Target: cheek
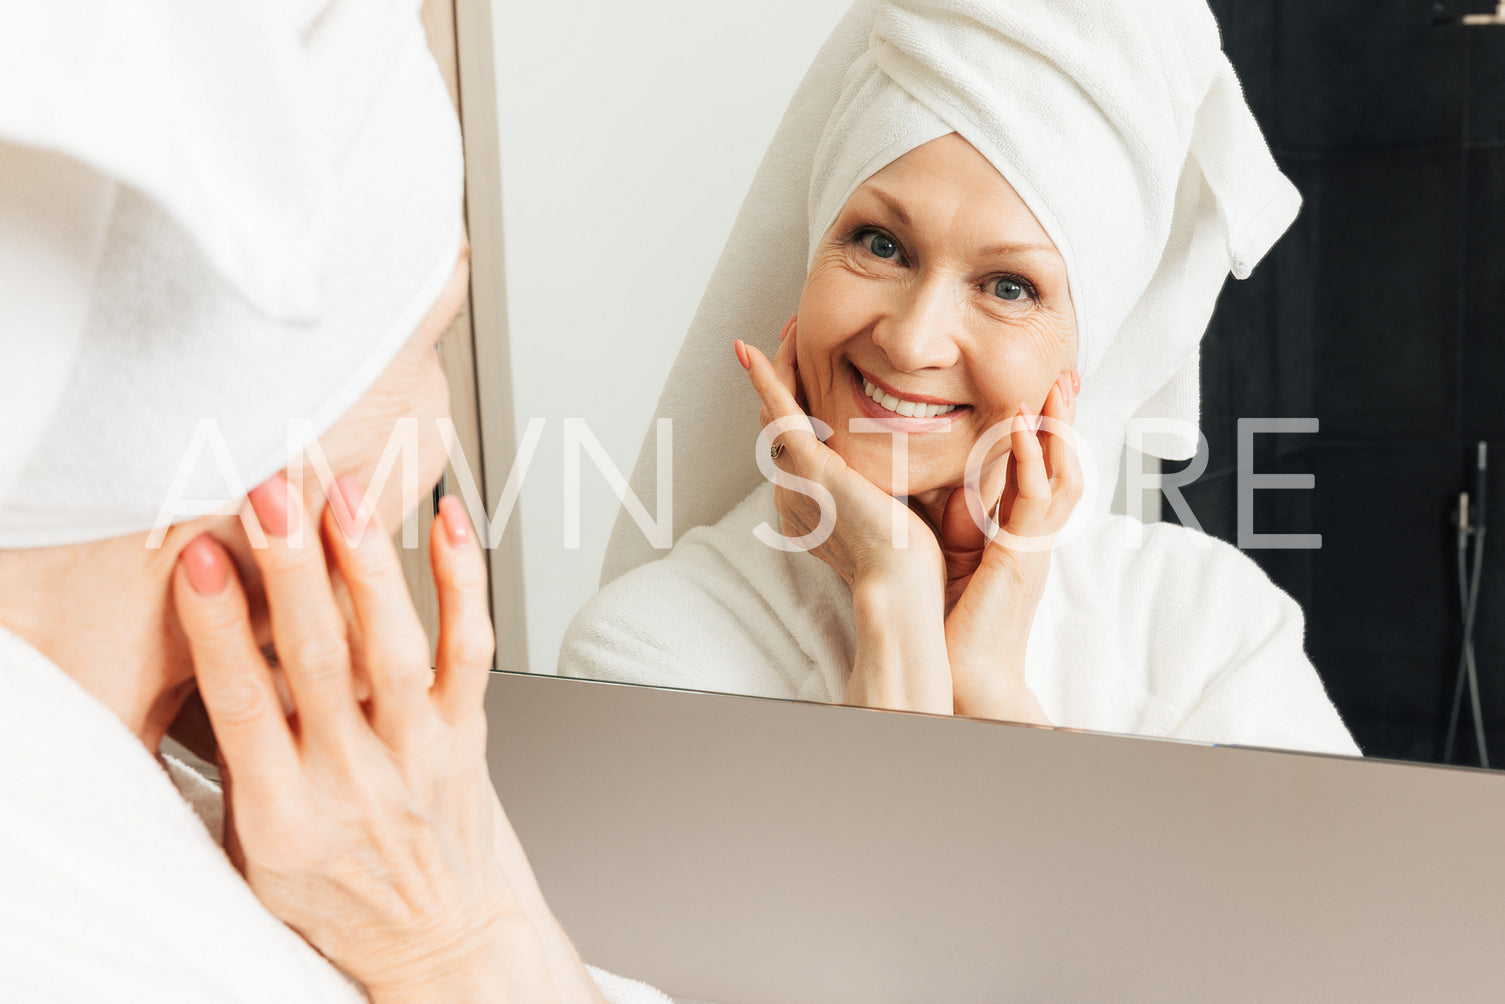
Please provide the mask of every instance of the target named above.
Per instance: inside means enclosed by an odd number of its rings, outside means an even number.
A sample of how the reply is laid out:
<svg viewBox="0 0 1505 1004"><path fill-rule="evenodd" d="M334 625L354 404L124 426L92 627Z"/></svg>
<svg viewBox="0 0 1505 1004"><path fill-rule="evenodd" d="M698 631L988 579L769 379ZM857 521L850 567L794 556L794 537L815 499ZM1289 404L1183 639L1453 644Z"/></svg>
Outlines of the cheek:
<svg viewBox="0 0 1505 1004"><path fill-rule="evenodd" d="M393 458L376 503L386 527L394 532L407 514L430 501L431 490L447 464L445 442L437 420L450 417L448 385L436 356L429 352L428 359L406 360L410 364L391 371L321 441L335 476L350 474L369 487L384 456ZM416 485L415 491L405 491L405 485Z"/></svg>
<svg viewBox="0 0 1505 1004"><path fill-rule="evenodd" d="M981 407L977 416L991 422L1012 419L1022 402L1033 412L1038 413L1063 367L1056 351L1042 351L1034 339L1020 332L1020 337L993 338L970 361Z"/></svg>
<svg viewBox="0 0 1505 1004"><path fill-rule="evenodd" d="M812 395L811 405L815 406L821 396L844 386L844 371L836 372L837 356L845 345L869 325L865 306L869 295L853 277L837 272L824 274L814 273L808 281L799 306L797 330L798 346L798 364L807 394Z"/></svg>
<svg viewBox="0 0 1505 1004"><path fill-rule="evenodd" d="M421 489L418 498L404 498L400 479L390 476L379 500L380 512L388 527L395 531L409 513L420 506L431 504L431 493L444 471L448 460L445 437L440 427L440 420L452 417L448 383L437 358L433 357L432 361L410 388L401 405L401 417L417 420L417 483Z"/></svg>

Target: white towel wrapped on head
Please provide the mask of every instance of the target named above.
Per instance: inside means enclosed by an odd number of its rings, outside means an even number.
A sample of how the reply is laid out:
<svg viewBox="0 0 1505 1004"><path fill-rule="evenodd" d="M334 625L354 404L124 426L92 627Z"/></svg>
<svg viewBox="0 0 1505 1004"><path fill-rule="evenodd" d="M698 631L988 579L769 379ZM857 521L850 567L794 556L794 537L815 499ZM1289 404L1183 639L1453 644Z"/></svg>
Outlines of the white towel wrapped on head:
<svg viewBox="0 0 1505 1004"><path fill-rule="evenodd" d="M322 433L363 394L415 330L454 270L461 243L462 160L457 121L419 20L419 0L265 2L174 0L49 0L6 5L0 39L0 398L0 548L40 547L103 539L147 530L157 521L200 420L211 419L247 489L289 463L289 417ZM182 494L185 499L230 499L231 487L207 453Z"/></svg>
<svg viewBox="0 0 1505 1004"><path fill-rule="evenodd" d="M1076 426L1097 460L1095 496L1105 507L1116 477L1127 421L1135 415L1181 419L1185 433L1151 439L1150 452L1169 459L1188 459L1196 449L1198 345L1226 275L1245 276L1296 216L1300 197L1276 167L1219 42L1216 23L1203 0L859 0L817 56L769 147L668 381L655 417L675 418L674 535L720 519L760 481L750 447L757 435L757 409L727 346L737 337L772 354L784 319L796 309L813 248L855 189L873 173L928 140L956 131L991 162L1032 210L1064 258L1079 331L1079 361L1084 377ZM656 555L625 513L614 530L602 579L607 582ZM654 438L649 436L631 481L651 512L656 504Z"/></svg>

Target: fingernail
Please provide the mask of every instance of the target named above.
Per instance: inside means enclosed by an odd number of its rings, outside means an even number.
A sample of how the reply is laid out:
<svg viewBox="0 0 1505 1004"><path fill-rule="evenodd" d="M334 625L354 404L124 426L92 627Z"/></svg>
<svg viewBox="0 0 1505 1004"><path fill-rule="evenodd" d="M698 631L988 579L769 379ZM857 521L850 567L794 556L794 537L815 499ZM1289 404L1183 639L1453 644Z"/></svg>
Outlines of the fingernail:
<svg viewBox="0 0 1505 1004"><path fill-rule="evenodd" d="M1071 377L1073 388L1073 394L1079 393L1081 386L1081 375L1079 369L1075 368L1071 371Z"/></svg>
<svg viewBox="0 0 1505 1004"><path fill-rule="evenodd" d="M1033 433L1038 433L1040 426L1040 422L1039 417L1032 412L1026 403L1021 402L1020 409L1020 415L1024 420L1028 429Z"/></svg>
<svg viewBox="0 0 1505 1004"><path fill-rule="evenodd" d="M734 349L739 362L745 369L750 370L751 364L746 348L743 342L739 339L734 341Z"/></svg>
<svg viewBox="0 0 1505 1004"><path fill-rule="evenodd" d="M781 344L786 341L795 319L791 317L782 328L780 335L780 340Z"/></svg>
<svg viewBox="0 0 1505 1004"><path fill-rule="evenodd" d="M1061 374L1056 381L1057 386L1060 392L1062 403L1069 406L1072 391L1071 388L1071 380L1069 374Z"/></svg>
<svg viewBox="0 0 1505 1004"><path fill-rule="evenodd" d="M336 479L335 485L341 501L346 509L345 515L348 525L359 531L353 541L358 544L364 536L366 524L359 519L360 508L364 498L364 492L358 481L353 476L345 475Z"/></svg>
<svg viewBox="0 0 1505 1004"><path fill-rule="evenodd" d="M202 534L191 541L179 555L190 584L196 593L206 596L217 595L225 589L228 579L228 565L218 544L207 534Z"/></svg>
<svg viewBox="0 0 1505 1004"><path fill-rule="evenodd" d="M470 537L469 523L462 504L453 496L447 495L440 499L439 508L447 540L451 546L459 546L465 543Z"/></svg>
<svg viewBox="0 0 1505 1004"><path fill-rule="evenodd" d="M248 496L257 520L264 531L273 536L286 538L291 535L297 527L298 507L292 499L291 488L284 473L279 472L249 492Z"/></svg>

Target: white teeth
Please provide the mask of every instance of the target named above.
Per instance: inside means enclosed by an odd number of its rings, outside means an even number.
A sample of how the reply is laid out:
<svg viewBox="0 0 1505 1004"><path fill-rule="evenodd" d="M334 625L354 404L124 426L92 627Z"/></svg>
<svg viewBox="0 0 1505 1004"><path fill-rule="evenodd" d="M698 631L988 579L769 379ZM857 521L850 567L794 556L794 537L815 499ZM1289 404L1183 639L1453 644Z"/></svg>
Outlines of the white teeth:
<svg viewBox="0 0 1505 1004"><path fill-rule="evenodd" d="M872 399L886 409L904 417L932 418L947 414L955 410L958 405L947 405L929 404L901 399L882 391L869 381L863 378L863 391Z"/></svg>

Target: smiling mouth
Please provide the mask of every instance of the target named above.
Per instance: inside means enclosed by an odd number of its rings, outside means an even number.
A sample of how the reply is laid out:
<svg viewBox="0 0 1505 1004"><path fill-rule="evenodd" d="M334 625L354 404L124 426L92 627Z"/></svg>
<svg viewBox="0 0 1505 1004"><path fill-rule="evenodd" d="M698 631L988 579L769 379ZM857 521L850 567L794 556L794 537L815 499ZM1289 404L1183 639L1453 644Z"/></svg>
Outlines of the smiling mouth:
<svg viewBox="0 0 1505 1004"><path fill-rule="evenodd" d="M864 394L880 408L898 417L909 418L934 418L948 415L966 406L953 403L945 403L901 397L880 386L854 365L849 363Z"/></svg>

